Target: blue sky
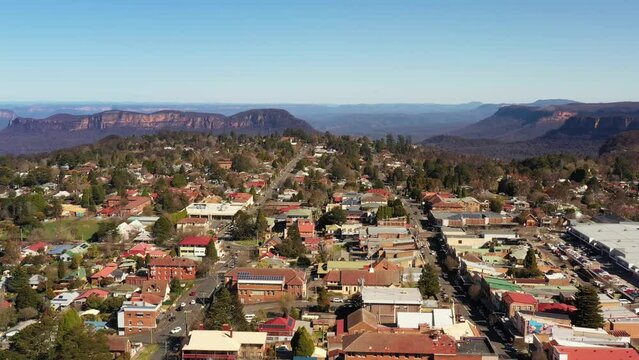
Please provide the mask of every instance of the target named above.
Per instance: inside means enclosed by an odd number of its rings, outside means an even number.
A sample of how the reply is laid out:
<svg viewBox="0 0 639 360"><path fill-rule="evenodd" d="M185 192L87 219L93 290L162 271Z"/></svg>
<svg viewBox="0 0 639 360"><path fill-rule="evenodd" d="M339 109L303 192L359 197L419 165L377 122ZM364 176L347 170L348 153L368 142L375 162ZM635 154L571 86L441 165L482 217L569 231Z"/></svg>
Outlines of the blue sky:
<svg viewBox="0 0 639 360"><path fill-rule="evenodd" d="M0 101L104 101L314 103L409 103L422 102L453 103L470 101L497 102L521 102L544 98L568 98L583 101L639 100L639 21L639 1L544 0L390 1L241 1L19 1L5 0L0 7Z"/></svg>

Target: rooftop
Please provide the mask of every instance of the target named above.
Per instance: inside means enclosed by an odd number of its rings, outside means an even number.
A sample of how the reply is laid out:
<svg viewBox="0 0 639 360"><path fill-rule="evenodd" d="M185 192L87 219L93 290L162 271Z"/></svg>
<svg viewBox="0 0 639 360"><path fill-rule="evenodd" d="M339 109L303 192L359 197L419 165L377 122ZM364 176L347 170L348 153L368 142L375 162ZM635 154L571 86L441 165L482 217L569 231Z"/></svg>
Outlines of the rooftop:
<svg viewBox="0 0 639 360"><path fill-rule="evenodd" d="M394 288L378 287L364 286L362 289L362 298L364 303L393 304L410 304L421 305L422 301L422 297L420 291L416 288Z"/></svg>
<svg viewBox="0 0 639 360"><path fill-rule="evenodd" d="M190 332L188 341L183 347L182 351L203 351L238 352L241 346L253 344L258 345L264 345L266 342L267 333L263 332L226 331L210 330L195 330Z"/></svg>

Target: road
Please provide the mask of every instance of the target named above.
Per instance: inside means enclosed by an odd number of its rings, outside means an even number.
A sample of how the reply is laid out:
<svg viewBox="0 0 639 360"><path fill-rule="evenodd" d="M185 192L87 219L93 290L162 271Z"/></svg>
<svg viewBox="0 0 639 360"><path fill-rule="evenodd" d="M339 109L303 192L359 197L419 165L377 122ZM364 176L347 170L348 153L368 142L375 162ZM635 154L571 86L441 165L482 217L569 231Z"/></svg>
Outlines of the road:
<svg viewBox="0 0 639 360"><path fill-rule="evenodd" d="M169 310L164 313L158 323L157 327L153 332L149 333L130 336L131 342L156 343L161 344L160 349L153 354L152 359L157 360L177 358L179 354L178 350L187 332L194 324L198 324L202 319L205 302L219 284L217 273L227 269L226 265L230 260L237 261L234 257L237 251L242 251L243 246L224 242L223 245L226 251L221 254L221 261L214 265L210 271L209 276L197 280L192 288L184 292L174 303ZM308 153L310 146L304 145L301 149L286 165L279 174L262 192L260 197L255 200L255 204L247 211L252 214L265 203L283 183L293 170L296 164ZM218 237L228 231L229 225L219 228ZM256 311L260 308L255 305L255 310L249 304L245 308L246 312ZM185 308L178 310L180 303L186 303ZM171 334L172 329L181 328L179 332ZM197 304L190 304L195 298ZM271 304L278 308L280 304ZM195 291L195 296L189 295Z"/></svg>
<svg viewBox="0 0 639 360"><path fill-rule="evenodd" d="M442 269L443 256L437 257L430 253L437 248L434 233L424 230L420 221L424 216L421 208L421 204L402 197L402 202L409 216L410 224L413 228L413 233L416 237L416 242L421 251L423 257L426 263L434 264L439 276L441 295L444 299L451 299L455 307L455 314L460 315L476 324L478 330L490 340L500 359L510 359L513 354L512 350L507 349L506 342L494 327L489 327L485 317L476 306L472 306L469 301L463 288L459 286L455 286L450 282L452 281ZM428 238L430 241L419 240Z"/></svg>

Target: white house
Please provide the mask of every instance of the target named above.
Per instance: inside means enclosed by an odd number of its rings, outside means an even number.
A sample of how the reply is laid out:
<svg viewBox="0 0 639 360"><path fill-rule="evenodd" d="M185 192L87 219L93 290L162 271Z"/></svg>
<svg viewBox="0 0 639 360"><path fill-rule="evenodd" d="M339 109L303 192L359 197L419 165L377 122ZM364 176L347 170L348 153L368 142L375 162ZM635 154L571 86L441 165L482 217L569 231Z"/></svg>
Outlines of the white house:
<svg viewBox="0 0 639 360"><path fill-rule="evenodd" d="M80 296L80 293L76 292L66 292L58 295L51 300L51 305L54 309L59 310L63 310L69 307L73 302L76 298Z"/></svg>

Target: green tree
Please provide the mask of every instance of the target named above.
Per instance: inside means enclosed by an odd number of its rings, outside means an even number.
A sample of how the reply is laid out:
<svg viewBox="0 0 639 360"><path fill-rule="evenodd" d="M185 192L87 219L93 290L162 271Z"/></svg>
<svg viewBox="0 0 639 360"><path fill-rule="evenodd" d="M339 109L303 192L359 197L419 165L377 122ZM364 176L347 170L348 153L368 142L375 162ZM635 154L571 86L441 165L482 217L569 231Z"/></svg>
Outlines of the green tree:
<svg viewBox="0 0 639 360"><path fill-rule="evenodd" d="M173 179L171 180L171 184L173 187L180 188L185 187L188 183L188 181L185 175L181 173L179 173L174 175Z"/></svg>
<svg viewBox="0 0 639 360"><path fill-rule="evenodd" d="M417 285L423 297L432 297L436 296L439 292L440 288L438 276L436 271L432 264L426 264L422 269L421 275Z"/></svg>
<svg viewBox="0 0 639 360"><path fill-rule="evenodd" d="M206 329L213 330L221 330L224 324L228 324L237 330L244 330L248 329L248 324L244 318L243 307L236 294L231 294L226 287L222 287L215 293L215 299L205 313L204 322Z"/></svg>
<svg viewBox="0 0 639 360"><path fill-rule="evenodd" d="M81 206L88 209L94 207L95 203L93 197L92 187L87 187L83 190L81 200Z"/></svg>
<svg viewBox="0 0 639 360"><path fill-rule="evenodd" d="M268 223L266 218L262 210L263 209L259 209L256 216L255 224L255 228L258 235L259 236L260 236L265 233L268 229Z"/></svg>
<svg viewBox="0 0 639 360"><path fill-rule="evenodd" d="M57 273L58 279L63 279L66 275L66 267L63 261L59 260L58 262L57 269Z"/></svg>
<svg viewBox="0 0 639 360"><path fill-rule="evenodd" d="M22 288L18 290L15 300L15 306L18 310L27 308L32 307L30 308L40 309L42 306L43 300L41 296L35 290L28 286Z"/></svg>
<svg viewBox="0 0 639 360"><path fill-rule="evenodd" d="M173 278L170 283L170 292L173 293L179 293L181 288L181 284L179 280L177 278Z"/></svg>
<svg viewBox="0 0 639 360"><path fill-rule="evenodd" d="M330 307L330 299L327 291L324 287L320 287L318 290L317 302L318 310L324 312L328 311Z"/></svg>
<svg viewBox="0 0 639 360"><path fill-rule="evenodd" d="M233 227L231 233L234 239L241 240L250 239L255 236L255 223L250 215L243 211L238 211L234 218Z"/></svg>
<svg viewBox="0 0 639 360"><path fill-rule="evenodd" d="M11 338L11 343L10 350L18 354L24 355L26 359L30 359L45 360L54 358L53 353L55 344L54 341L55 337L54 336L55 329L53 324L43 322L30 325Z"/></svg>
<svg viewBox="0 0 639 360"><path fill-rule="evenodd" d="M83 327L83 322L81 318L75 309L71 308L61 314L58 326L58 335L61 335Z"/></svg>
<svg viewBox="0 0 639 360"><path fill-rule="evenodd" d="M19 266L12 272L12 276L9 280L7 284L7 290L10 292L16 293L20 290L24 288L29 287L29 275L23 266Z"/></svg>
<svg viewBox="0 0 639 360"><path fill-rule="evenodd" d="M152 231L157 243L161 244L170 239L174 234L175 230L171 221L166 215L162 215L155 223L153 226Z"/></svg>
<svg viewBox="0 0 639 360"><path fill-rule="evenodd" d="M489 200L489 207L492 212L499 213L503 210L503 201L501 198L497 197L494 197Z"/></svg>
<svg viewBox="0 0 639 360"><path fill-rule="evenodd" d="M602 328L604 321L601 311L601 307L598 296L597 290L591 286L587 285L585 286L580 286L577 293L575 295L575 305L577 309L571 315L572 324L579 327L598 328Z"/></svg>
<svg viewBox="0 0 639 360"><path fill-rule="evenodd" d="M207 246L206 251L206 256L214 262L218 260L218 256L217 249L215 245L215 241L212 239Z"/></svg>
<svg viewBox="0 0 639 360"><path fill-rule="evenodd" d="M329 225L336 225L334 224L340 225L346 222L346 212L340 207L334 207L323 215L320 221L324 226Z"/></svg>
<svg viewBox="0 0 639 360"><path fill-rule="evenodd" d="M298 328L291 340L291 344L294 356L310 356L314 353L315 347L314 342L311 336L308 332L304 326Z"/></svg>

